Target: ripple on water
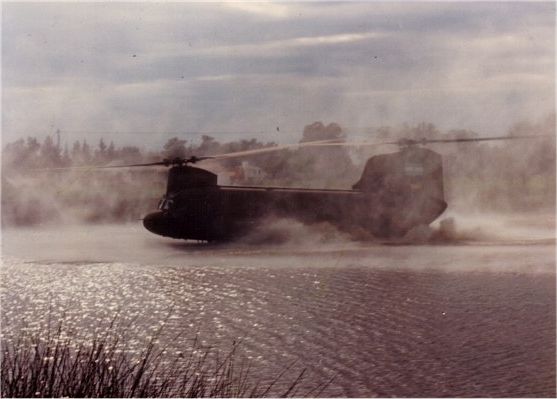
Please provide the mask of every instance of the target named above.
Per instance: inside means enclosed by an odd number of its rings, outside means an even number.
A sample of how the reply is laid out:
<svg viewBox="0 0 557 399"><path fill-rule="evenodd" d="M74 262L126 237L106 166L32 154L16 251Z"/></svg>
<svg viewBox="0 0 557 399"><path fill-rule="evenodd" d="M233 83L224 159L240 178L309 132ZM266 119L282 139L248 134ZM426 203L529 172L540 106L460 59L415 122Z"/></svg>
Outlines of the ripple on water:
<svg viewBox="0 0 557 399"><path fill-rule="evenodd" d="M189 266L97 262L29 263L14 259L3 259L1 301L2 340L9 339L23 331L41 331L50 322L62 320L69 329L80 332L84 340L100 333L117 314L118 328L126 338L130 351L143 346L163 325L165 333L159 339L173 353L186 350L192 343L188 339L199 335L202 344L225 348L235 339L241 339L244 354L256 364L254 372L268 382L292 361L306 368L314 381L323 382L336 375L325 394L342 396L555 396L555 275L551 273L524 273L469 270L463 267L452 270L404 267L395 268L371 267L380 260L370 258L306 267L303 259L288 266L255 267ZM512 250L505 260L518 262ZM182 331L181 340L173 338ZM440 259L451 259L446 253Z"/></svg>

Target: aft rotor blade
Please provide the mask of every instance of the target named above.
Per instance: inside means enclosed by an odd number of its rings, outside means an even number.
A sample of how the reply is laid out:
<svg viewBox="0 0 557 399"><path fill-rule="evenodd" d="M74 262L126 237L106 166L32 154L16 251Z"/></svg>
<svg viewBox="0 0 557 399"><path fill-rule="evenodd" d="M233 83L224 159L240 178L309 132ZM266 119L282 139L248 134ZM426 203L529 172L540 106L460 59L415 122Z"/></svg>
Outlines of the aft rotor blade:
<svg viewBox="0 0 557 399"><path fill-rule="evenodd" d="M416 142L420 144L423 143L448 143L471 142L492 141L503 140L526 139L532 139L546 137L551 137L548 135L525 135L521 136L499 136L489 137L467 138L445 139L428 139L421 141L416 139Z"/></svg>
<svg viewBox="0 0 557 399"><path fill-rule="evenodd" d="M372 141L355 141L344 142L342 141L307 144L313 146L371 146L392 145L407 146L424 144L447 143L481 142L484 141L512 140L517 139L533 139L537 138L550 137L550 135L525 135L523 136L499 136L489 137L467 138L445 139L402 139L395 141L386 141L382 142Z"/></svg>

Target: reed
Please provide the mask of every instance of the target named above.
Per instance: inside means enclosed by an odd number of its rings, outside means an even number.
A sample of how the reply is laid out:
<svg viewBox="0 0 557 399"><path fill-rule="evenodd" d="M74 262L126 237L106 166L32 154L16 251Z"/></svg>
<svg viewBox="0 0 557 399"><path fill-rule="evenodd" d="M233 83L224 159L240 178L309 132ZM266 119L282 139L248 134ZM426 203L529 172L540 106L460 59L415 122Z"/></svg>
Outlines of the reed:
<svg viewBox="0 0 557 399"><path fill-rule="evenodd" d="M115 333L113 322L104 333L84 342L67 336L61 322L53 332L39 333L23 333L15 340L2 339L0 397L213 397L316 396L323 391L324 386L301 394L298 389L306 371L296 372L290 381L285 380L287 375L292 374L292 365L283 369L272 382L263 384L252 376L250 364L239 352L239 343L233 342L229 351L224 354L215 348L202 346L197 339L191 340L183 352L170 351L168 347L160 346L157 342L162 330L158 331L140 351L130 351L120 334Z"/></svg>

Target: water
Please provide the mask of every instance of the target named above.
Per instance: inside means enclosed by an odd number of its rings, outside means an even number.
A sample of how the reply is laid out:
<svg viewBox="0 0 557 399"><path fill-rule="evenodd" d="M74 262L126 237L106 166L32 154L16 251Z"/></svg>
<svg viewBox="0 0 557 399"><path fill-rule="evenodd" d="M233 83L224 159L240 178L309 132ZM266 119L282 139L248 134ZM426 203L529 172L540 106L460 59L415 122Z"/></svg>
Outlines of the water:
<svg viewBox="0 0 557 399"><path fill-rule="evenodd" d="M7 230L3 231L2 304L2 334L7 340L23 328L40 328L49 319L63 319L67 326L80 330L85 335L92 335L117 313L121 324L131 323L126 333L132 347L148 340L163 323L165 334L160 339L177 351L189 345L189 339L197 335L203 343L227 350L233 340L241 339L242 353L253 362L256 377L271 381L283 368L295 361L293 374L306 367L308 375L302 385L308 389L335 376L323 394L330 396L515 396L555 396L555 247L553 230L525 234L522 223L517 236L503 236L484 229L479 240L460 240L442 245L392 245L353 243L341 235L287 223L283 226L292 238L273 243L273 233L258 240L222 246L205 246L155 237L137 226L73 226ZM183 332L181 340L172 338L177 331Z"/></svg>

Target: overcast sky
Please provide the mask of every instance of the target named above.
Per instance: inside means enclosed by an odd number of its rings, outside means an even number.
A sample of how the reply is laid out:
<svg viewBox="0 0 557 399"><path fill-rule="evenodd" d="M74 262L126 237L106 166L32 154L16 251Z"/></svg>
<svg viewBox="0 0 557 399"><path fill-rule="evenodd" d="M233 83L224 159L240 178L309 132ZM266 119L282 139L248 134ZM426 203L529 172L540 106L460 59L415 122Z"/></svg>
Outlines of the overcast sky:
<svg viewBox="0 0 557 399"><path fill-rule="evenodd" d="M537 120L555 109L555 3L549 2L445 3L316 2L310 3L135 3L3 3L2 24L3 143L29 135L42 136L60 129L63 140L86 139L95 144L102 135L122 145L157 146L182 131L184 138L193 138L196 132L206 132L222 140L253 137L266 141L298 141L304 125L315 121L336 122L354 131L364 127L430 121L442 129L465 128L486 135L500 134L518 120Z"/></svg>

